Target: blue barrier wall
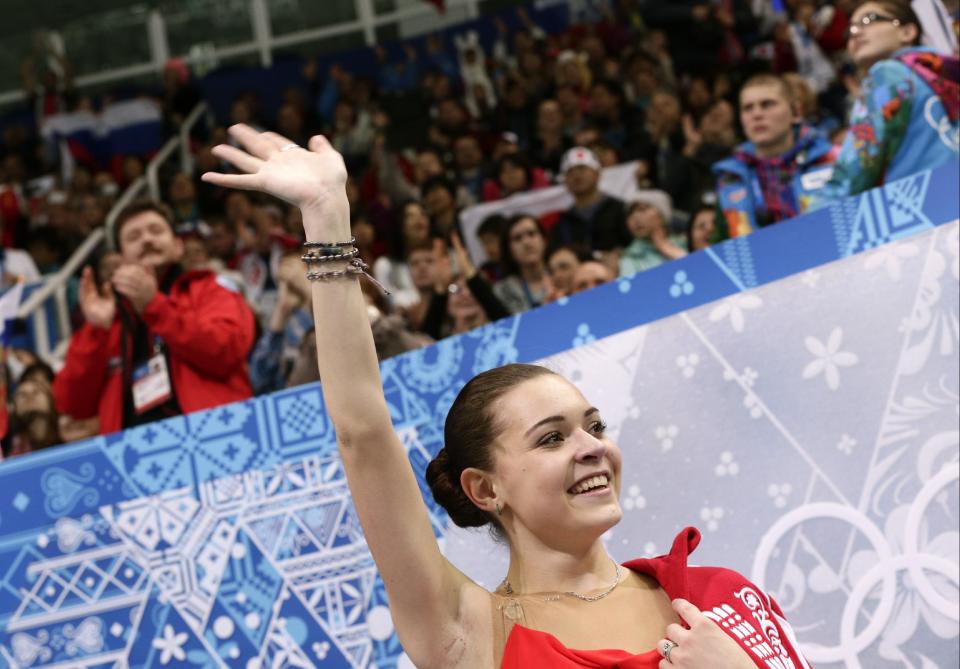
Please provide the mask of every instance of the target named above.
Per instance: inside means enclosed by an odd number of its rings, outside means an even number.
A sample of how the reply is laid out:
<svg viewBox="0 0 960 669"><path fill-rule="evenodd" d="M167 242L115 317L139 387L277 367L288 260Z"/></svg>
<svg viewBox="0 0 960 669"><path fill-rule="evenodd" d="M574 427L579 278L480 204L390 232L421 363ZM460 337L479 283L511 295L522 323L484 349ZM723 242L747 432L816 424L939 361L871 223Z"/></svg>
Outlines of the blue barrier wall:
<svg viewBox="0 0 960 669"><path fill-rule="evenodd" d="M0 465L0 667L127 666L267 667L272 666L409 667L390 624L384 590L369 556L351 503L318 385L306 386L19 458ZM431 499L422 478L426 463L441 446L443 419L458 390L474 374L502 363L534 360L589 345L619 333L956 221L958 166L954 164L904 180L677 261L384 362L382 372L389 408L424 492L438 538L448 535L446 517Z"/></svg>

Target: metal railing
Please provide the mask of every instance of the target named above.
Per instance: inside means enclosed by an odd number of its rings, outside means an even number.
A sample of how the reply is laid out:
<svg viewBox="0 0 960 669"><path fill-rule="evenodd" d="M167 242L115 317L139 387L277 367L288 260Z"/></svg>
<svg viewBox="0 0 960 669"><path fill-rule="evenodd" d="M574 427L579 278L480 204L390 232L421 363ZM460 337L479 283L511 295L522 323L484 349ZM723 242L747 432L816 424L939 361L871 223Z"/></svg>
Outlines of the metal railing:
<svg viewBox="0 0 960 669"><path fill-rule="evenodd" d="M181 153L180 167L189 173L192 169L190 138L191 131L207 110L206 102L199 102L184 120L177 136L168 140L147 166L145 175L136 178L118 199L107 215L103 226L94 230L55 274L45 277L42 286L31 293L18 309L17 317L23 319L33 317L35 354L55 367L64 357L72 332L67 291L68 282L106 240L107 248L114 249L114 230L117 217L122 210L146 191L155 199L160 199L159 170L179 149ZM57 330L57 342L51 347L49 315L44 307L48 299L53 299Z"/></svg>
<svg viewBox="0 0 960 669"><path fill-rule="evenodd" d="M257 54L263 67L271 65L275 50L360 32L366 45L373 46L377 41L376 30L388 26L397 26L403 38L409 38L438 27L479 17L482 0L446 0L444 14L439 14L432 4L418 0L381 13L376 12L370 0L354 0L352 18L328 23L324 25L286 33L277 33L273 30L269 0L249 0L248 11L252 27L252 40L232 43L216 44L210 54L175 53L171 50L167 36L166 21L162 12L157 9L150 11L143 24L144 36L150 47L150 60L76 77L75 84L79 88L136 79L161 73L168 57L175 56L192 63L213 56L216 61L242 56ZM15 103L26 99L23 90L0 91L0 105ZM572 0L540 0L559 2Z"/></svg>

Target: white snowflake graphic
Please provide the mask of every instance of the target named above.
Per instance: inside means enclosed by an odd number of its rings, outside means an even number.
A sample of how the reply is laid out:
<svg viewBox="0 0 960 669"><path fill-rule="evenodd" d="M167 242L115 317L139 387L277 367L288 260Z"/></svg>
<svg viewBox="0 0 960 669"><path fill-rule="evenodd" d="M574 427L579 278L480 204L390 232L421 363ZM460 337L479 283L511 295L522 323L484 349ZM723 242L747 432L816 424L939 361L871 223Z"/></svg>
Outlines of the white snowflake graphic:
<svg viewBox="0 0 960 669"><path fill-rule="evenodd" d="M843 433L837 445L837 449L846 454L847 455L851 455L855 446L857 445L857 440L845 433Z"/></svg>
<svg viewBox="0 0 960 669"><path fill-rule="evenodd" d="M801 277L801 281L810 288L816 288L819 282L820 277L820 273L812 269L803 273Z"/></svg>
<svg viewBox="0 0 960 669"><path fill-rule="evenodd" d="M713 532L719 530L719 521L724 517L725 513L722 507L706 507L701 508L700 515L701 520L704 522L707 530Z"/></svg>
<svg viewBox="0 0 960 669"><path fill-rule="evenodd" d="M696 369L700 361L699 355L696 353L689 353L691 354L677 356L676 361L677 366L679 367L684 378L691 378L695 375Z"/></svg>
<svg viewBox="0 0 960 669"><path fill-rule="evenodd" d="M729 451L723 451L720 456L720 461L715 467L715 473L717 477L732 476L736 476L739 472L739 464L735 461L733 453Z"/></svg>
<svg viewBox="0 0 960 669"><path fill-rule="evenodd" d="M670 424L672 425L661 426L657 426L655 430L655 436L660 442L662 452L666 452L670 450L674 447L674 441L678 435L679 431L678 426Z"/></svg>
<svg viewBox="0 0 960 669"><path fill-rule="evenodd" d="M744 396L743 405L749 412L752 419L760 419L763 415L763 408L761 405L757 396L752 393L749 393Z"/></svg>
<svg viewBox="0 0 960 669"><path fill-rule="evenodd" d="M646 501L645 497L641 495L639 486L635 485L631 485L628 489L623 501L623 507L627 510L640 510L646 508Z"/></svg>
<svg viewBox="0 0 960 669"><path fill-rule="evenodd" d="M782 483L780 484L770 484L767 491L768 495L773 499L774 505L778 508L783 508L787 505L788 498L792 492L792 486L788 483Z"/></svg>
<svg viewBox="0 0 960 669"><path fill-rule="evenodd" d="M811 379L823 373L829 389L836 391L840 385L840 379L839 368L853 366L859 362L858 356L852 352L841 351L843 332L840 327L835 327L825 343L809 335L805 340L805 345L809 352L815 356L814 360L806 365L802 373L803 379Z"/></svg>
<svg viewBox="0 0 960 669"><path fill-rule="evenodd" d="M163 637L153 639L152 646L161 651L160 662L161 665L167 665L172 659L181 660L185 660L186 655L182 647L188 638L187 632L176 633L172 625L166 624L163 630Z"/></svg>
<svg viewBox="0 0 960 669"><path fill-rule="evenodd" d="M745 323L744 312L757 309L763 304L761 299L758 296L750 294L739 294L723 301L711 310L709 317L710 321L715 322L728 318L735 332L740 333L744 331Z"/></svg>
<svg viewBox="0 0 960 669"><path fill-rule="evenodd" d="M882 246L877 250L869 254L864 262L864 269L872 270L882 266L892 280L899 281L902 275L902 261L907 258L916 257L919 253L917 246L911 243L903 243L899 244L887 244Z"/></svg>

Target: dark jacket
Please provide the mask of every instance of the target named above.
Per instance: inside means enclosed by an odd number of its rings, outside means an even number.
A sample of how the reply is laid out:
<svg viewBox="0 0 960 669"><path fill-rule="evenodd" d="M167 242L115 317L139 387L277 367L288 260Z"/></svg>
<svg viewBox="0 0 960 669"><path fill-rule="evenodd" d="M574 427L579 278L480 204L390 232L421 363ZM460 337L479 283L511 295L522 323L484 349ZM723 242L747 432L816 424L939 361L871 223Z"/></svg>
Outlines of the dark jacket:
<svg viewBox="0 0 960 669"><path fill-rule="evenodd" d="M573 206L561 214L556 223L551 229L549 235L551 245L578 244L594 250L607 250L624 247L629 244L632 238L626 226L624 202L616 198L604 195L604 198L588 220Z"/></svg>

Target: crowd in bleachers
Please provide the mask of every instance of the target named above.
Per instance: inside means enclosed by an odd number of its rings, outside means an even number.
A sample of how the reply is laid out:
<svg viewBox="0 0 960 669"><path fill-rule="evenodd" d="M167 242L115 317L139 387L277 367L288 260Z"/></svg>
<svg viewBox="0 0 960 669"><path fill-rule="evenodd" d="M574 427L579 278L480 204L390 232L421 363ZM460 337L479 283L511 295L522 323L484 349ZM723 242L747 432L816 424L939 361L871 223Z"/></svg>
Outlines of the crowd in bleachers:
<svg viewBox="0 0 960 669"><path fill-rule="evenodd" d="M853 57L847 41L878 27L905 28L893 11L905 3L873 2L866 16L856 0L787 0L781 12L772 3L743 0L647 2L619 0L563 31L547 33L522 8L496 19L494 41L465 30L405 44L399 60L379 46L377 78L358 76L344 63L321 71L312 59L303 66L300 84L285 91L278 112L268 119L256 90L236 96L222 122L194 135L194 173L167 173L160 217L169 222L182 247L176 279L158 277L155 291L170 291L186 272L212 270L221 289L242 295L257 320L248 359L250 392L258 394L317 379L309 289L302 262L300 210L247 192L222 190L200 181L202 172L226 170L212 148L232 141L225 128L237 122L273 131L302 146L321 132L343 156L350 172L347 190L358 254L389 295L362 281L381 359L687 255L715 242L793 217L828 200L878 185L891 169L889 147L876 150L876 137L863 137L875 111L890 136L902 141L910 120L909 102L916 81L896 81L875 110L865 71L875 62ZM2 286L55 271L104 218L124 189L144 172L146 156L118 156L96 168L76 158L69 183L60 178L63 156L20 126L5 128L0 167L0 213L4 248ZM51 374L39 369L29 352L13 348L8 356L11 415L6 451L19 452L100 431L95 402L68 416ZM947 132L957 129L957 60L909 47L911 73L929 84L944 104ZM168 135L176 129L201 97L184 62L169 63L160 97ZM31 103L38 117L90 103L70 88L63 68L41 80L30 78ZM460 214L476 205L553 193L560 207L495 211L468 230ZM101 252L85 285L108 291L112 276L131 258L121 245L119 252ZM611 192L601 186L604 169L629 164L629 181ZM896 175L935 166L930 151ZM90 312L80 295L74 315L78 327ZM166 361L176 368L176 350L169 349ZM137 423L111 420L110 429Z"/></svg>

